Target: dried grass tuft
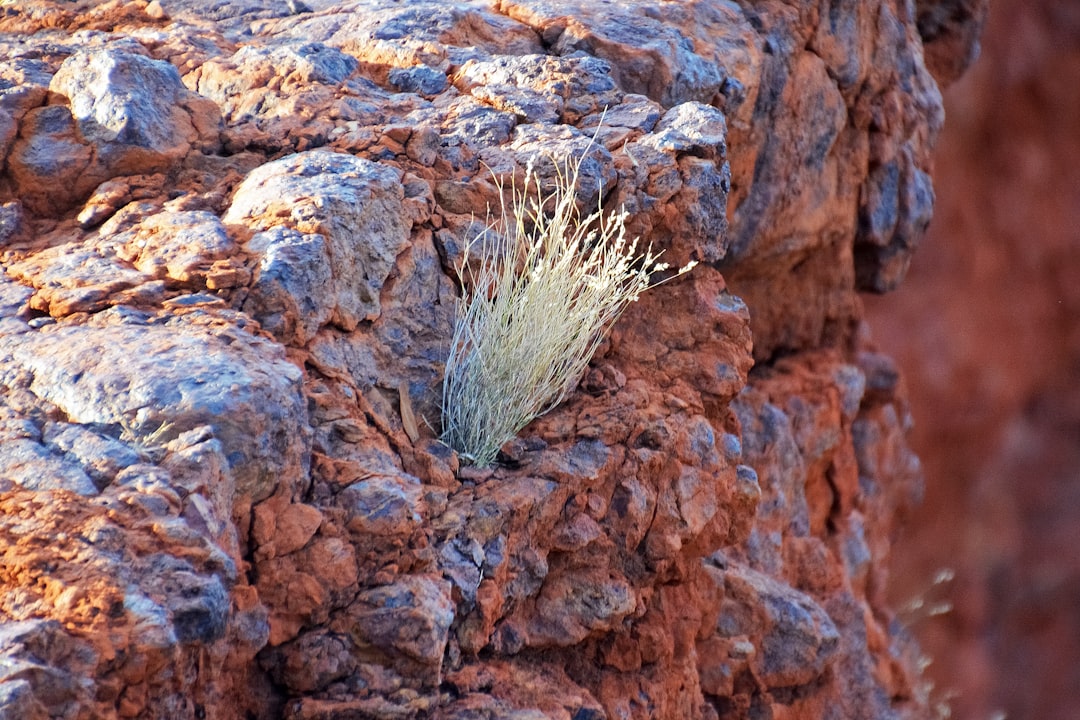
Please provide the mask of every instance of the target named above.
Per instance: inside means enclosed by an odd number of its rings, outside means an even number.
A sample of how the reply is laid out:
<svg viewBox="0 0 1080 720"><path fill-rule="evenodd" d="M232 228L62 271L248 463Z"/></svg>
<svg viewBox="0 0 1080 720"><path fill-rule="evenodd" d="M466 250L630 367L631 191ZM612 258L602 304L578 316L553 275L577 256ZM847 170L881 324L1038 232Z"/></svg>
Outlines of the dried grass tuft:
<svg viewBox="0 0 1080 720"><path fill-rule="evenodd" d="M558 163L554 188L545 194L531 162L522 187L512 186L508 205L504 191L500 216L470 243L459 271L464 286L442 388L443 440L465 460L481 467L493 464L500 448L532 420L559 405L576 386L608 328L643 291L691 270L693 262L657 283L650 278L668 268L650 246L639 252L637 239L626 238L626 211L605 215L600 207L583 218L575 197L583 155L576 162ZM481 249L484 260L477 269L471 269L467 262L472 249Z"/></svg>

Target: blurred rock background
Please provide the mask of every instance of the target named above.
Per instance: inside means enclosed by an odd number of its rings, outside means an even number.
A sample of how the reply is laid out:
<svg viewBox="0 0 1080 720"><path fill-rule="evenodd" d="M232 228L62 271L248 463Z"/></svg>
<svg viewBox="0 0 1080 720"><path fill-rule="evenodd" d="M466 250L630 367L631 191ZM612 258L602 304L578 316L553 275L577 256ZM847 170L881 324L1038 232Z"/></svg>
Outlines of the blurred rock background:
<svg viewBox="0 0 1080 720"><path fill-rule="evenodd" d="M914 597L952 601L952 612L912 622L933 664L926 670L942 700L952 690L952 716L967 720L994 718L1056 720L1077 717L1080 697L1080 397L1080 4L1072 0L997 0L991 4L978 63L944 93L947 117L936 153L935 185L937 203L929 234L914 257L909 276L895 293L867 300L868 317L876 342L897 359L906 376L916 425L913 443L926 472L926 497L894 551L893 599L899 604ZM951 587L931 585L941 567L957 572Z"/></svg>

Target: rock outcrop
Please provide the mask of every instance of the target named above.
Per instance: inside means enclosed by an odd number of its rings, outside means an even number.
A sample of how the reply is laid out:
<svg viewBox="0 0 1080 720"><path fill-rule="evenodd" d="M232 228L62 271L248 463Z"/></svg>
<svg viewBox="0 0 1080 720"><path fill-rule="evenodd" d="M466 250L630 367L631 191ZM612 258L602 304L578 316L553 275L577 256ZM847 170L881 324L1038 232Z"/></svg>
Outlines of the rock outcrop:
<svg viewBox="0 0 1080 720"><path fill-rule="evenodd" d="M943 116L936 77L950 81L973 54L962 2L944 23L900 0L832 3L706 0L605 4L567 0L259 3L35 1L3 6L0 21L0 501L1 714L6 717L251 718L915 718L929 715L910 642L885 599L895 522L921 495L919 463L906 444L910 420L896 366L872 347L857 292L889 290L900 281L932 210L930 153ZM466 245L499 197L499 184L584 153L579 200L627 210L631 230L693 272L644 294L614 327L575 394L506 447L496 469L474 469L438 441L439 392Z"/></svg>

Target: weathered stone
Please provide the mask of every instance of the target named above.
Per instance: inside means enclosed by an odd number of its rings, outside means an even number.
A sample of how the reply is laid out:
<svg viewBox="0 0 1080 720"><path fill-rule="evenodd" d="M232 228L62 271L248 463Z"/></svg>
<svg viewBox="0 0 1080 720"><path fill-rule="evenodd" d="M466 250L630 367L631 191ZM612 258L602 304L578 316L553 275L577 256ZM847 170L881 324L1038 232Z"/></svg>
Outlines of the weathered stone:
<svg viewBox="0 0 1080 720"><path fill-rule="evenodd" d="M839 640L837 629L827 613L812 598L750 569L731 567L724 573L725 601L721 608L718 630L724 636L757 635L756 628L762 625L766 628L752 664L756 675L771 687L786 688L809 684L822 675L836 659Z"/></svg>
<svg viewBox="0 0 1080 720"><path fill-rule="evenodd" d="M81 423L100 423L123 428L134 440L150 444L169 439L184 431L208 423L223 446L239 491L258 500L269 495L280 482L297 482L305 462L305 410L299 395L300 373L264 342L236 328L222 332L190 322L144 325L103 322L93 325L60 324L44 328L13 343L0 339L4 352L10 352L15 362L33 374L31 388L37 395L62 409L70 420Z"/></svg>
<svg viewBox="0 0 1080 720"><path fill-rule="evenodd" d="M28 323L29 317L29 303L33 294L33 290L9 279L7 275L0 275L0 335L21 333L31 329Z"/></svg>
<svg viewBox="0 0 1080 720"><path fill-rule="evenodd" d="M35 698L33 687L29 681L23 679L0 682L0 717L4 720L44 720L48 719L48 713L44 706Z"/></svg>
<svg viewBox="0 0 1080 720"><path fill-rule="evenodd" d="M504 144L509 138L517 122L515 113L488 107L469 95L455 99L446 106L441 131L441 148L438 154L456 169L474 172L481 170L478 158L479 153L485 149Z"/></svg>
<svg viewBox="0 0 1080 720"><path fill-rule="evenodd" d="M581 54L561 58L544 55L527 55L515 57L500 56L491 60L467 62L455 76L457 87L469 90L474 96L493 104L499 109L515 112L527 122L552 121L562 118L564 122L573 122L580 117L619 103L621 95L610 75L610 66L605 62L589 55Z"/></svg>
<svg viewBox="0 0 1080 720"><path fill-rule="evenodd" d="M0 448L0 471L9 490L11 482L28 489L42 491L64 490L83 495L96 495L98 489L90 478L78 465L67 460L61 455L54 454L47 448L33 441L24 439L16 439L5 442Z"/></svg>
<svg viewBox="0 0 1080 720"><path fill-rule="evenodd" d="M114 439L77 425L56 424L46 427L43 436L45 443L66 455L79 464L99 489L106 487L120 471L140 461L140 455L129 446Z"/></svg>
<svg viewBox="0 0 1080 720"><path fill-rule="evenodd" d="M515 154L518 165L522 167L533 165L542 192L549 193L554 185L559 174L564 173L580 161L576 196L580 205L590 212L613 186L615 178L615 170L612 156L606 149L591 142L590 138L568 126L551 126L521 125L515 129L510 148Z"/></svg>
<svg viewBox="0 0 1080 720"><path fill-rule="evenodd" d="M436 65L452 53L461 56L459 62L476 55L500 54L519 55L541 51L541 42L532 30L481 3L467 3L452 6L435 0L420 0L406 6L386 5L378 0L364 0L360 4L340 12L331 12L322 17L306 18L279 24L283 32L297 38L318 40L336 46L366 62L386 64L395 67L410 67L420 61Z"/></svg>
<svg viewBox="0 0 1080 720"><path fill-rule="evenodd" d="M407 243L409 229L403 221L402 192L399 171L347 155L319 151L297 154L265 165L250 173L239 188L223 221L227 224L243 223L257 230L265 230L284 223L305 234L319 234L324 237L332 278L329 288L319 288L334 300L331 320L346 330L354 330L360 321L376 319L380 311L380 291L393 265L394 259Z"/></svg>
<svg viewBox="0 0 1080 720"><path fill-rule="evenodd" d="M856 279L860 288L880 293L895 289L906 274L912 253L928 227L933 210L934 194L929 175L913 165L908 152L896 160L878 168L870 174L863 189L864 201L860 211L860 243L855 246Z"/></svg>
<svg viewBox="0 0 1080 720"><path fill-rule="evenodd" d="M911 401L893 416L899 427L913 421L910 444L917 449L926 480L925 499L904 519L903 542L894 546L890 583L894 597L924 600L911 629L934 662L925 675L934 685L959 691L951 706L954 718L1000 713L1066 719L1080 698L1069 678L1080 654L1080 633L1070 605L1080 579L1078 557L1055 549L1072 546L1080 528L1074 478L1080 476L1080 447L1074 440L1080 408L1076 371L1080 350L1080 327L1077 323L1080 262L1074 229L1080 219L1072 188L1077 187L1080 150L1070 119L1077 113L1077 98L1064 89L1080 81L1080 69L1071 52L1061 55L1053 49L1073 44L1078 28L1075 9L1052 2L992 2L916 2L918 24L929 69L943 86L978 55L963 79L945 90L946 121L935 156L933 176L936 199L933 222L900 289L867 302L867 320L879 352L867 377L876 397L890 384ZM880 424L863 442L889 442L896 432L879 416ZM979 537L975 544L956 543L961 537ZM875 453L878 468L892 465ZM985 16L985 33L976 31Z"/></svg>
<svg viewBox="0 0 1080 720"><path fill-rule="evenodd" d="M48 312L57 318L79 312L95 312L109 306L119 294L148 282L150 277L123 264L111 249L79 244L53 247L9 265L7 271L11 276L36 288L31 304L34 309Z"/></svg>
<svg viewBox="0 0 1080 720"><path fill-rule="evenodd" d="M8 158L7 167L23 203L36 212L44 214L57 214L75 205L104 178L97 175L92 164L93 148L81 141L76 131L76 123L69 108L58 104L32 109L22 119L20 138L15 143Z"/></svg>
<svg viewBox="0 0 1080 720"><path fill-rule="evenodd" d="M320 133L311 133L325 115L339 111L344 106L335 100L335 88L343 83L356 71L358 64L354 58L334 48L315 42L272 47L244 46L229 58L211 59L184 77L189 87L217 103L226 122L232 125L251 123L259 130L275 138L279 143L288 136L313 138Z"/></svg>
<svg viewBox="0 0 1080 720"><path fill-rule="evenodd" d="M129 697L160 707L184 707L183 694L170 684L157 682L154 675L164 667L194 669L198 661L184 658L192 645L221 647L227 627L245 617L249 608L241 607L230 613L230 590L236 582L236 566L225 553L176 518L153 518L138 504L116 502L117 488L111 486L96 504L88 505L70 494L18 492L0 498L5 507L0 532L7 548L6 563L11 572L35 576L39 580L29 592L0 594L4 613L18 621L5 624L4 653L14 656L3 667L23 666L16 674L30 682L35 697L54 715L74 716L115 711L120 687L126 687ZM205 685L196 695L186 694L188 704L210 704L222 690ZM33 619L47 610L52 620ZM66 559L62 564L48 560L58 555ZM133 658L113 664L114 658ZM136 465L124 472L136 473ZM102 687L114 689L102 695Z"/></svg>
<svg viewBox="0 0 1080 720"><path fill-rule="evenodd" d="M52 75L47 64L40 60L23 58L0 63L0 166L2 166L17 135L19 123L27 111L44 103Z"/></svg>
<svg viewBox="0 0 1080 720"><path fill-rule="evenodd" d="M97 659L92 649L69 634L56 621L40 620L6 622L0 630L0 655L3 659L0 672L0 687L4 688L0 697L0 713L12 718L49 717L43 712L46 706L52 713L61 708L66 714L75 715L85 707L92 691L91 683L78 675L87 670ZM16 715L20 711L26 711L28 715Z"/></svg>
<svg viewBox="0 0 1080 720"><path fill-rule="evenodd" d="M182 283L197 284L204 282L212 264L217 260L227 258L236 252L237 247L217 217L205 211L165 212L156 214L140 223L133 229L115 236L118 257L130 263L138 270L152 277L165 278Z"/></svg>
<svg viewBox="0 0 1080 720"><path fill-rule="evenodd" d="M268 501L259 505L255 512L255 523L253 529L253 538L260 547L260 551L270 557L290 554L304 547L315 534L323 520L322 514L317 508L307 505Z"/></svg>
<svg viewBox="0 0 1080 720"><path fill-rule="evenodd" d="M154 198L162 192L166 180L163 174L159 174L125 177L107 181L97 186L76 218L81 226L85 229L96 226L108 219L119 209L130 202Z"/></svg>
<svg viewBox="0 0 1080 720"><path fill-rule="evenodd" d="M388 80L393 87L402 92L411 92L424 95L436 95L445 90L448 84L446 74L436 69L423 65L419 65L411 68L393 68L388 75Z"/></svg>
<svg viewBox="0 0 1080 720"><path fill-rule="evenodd" d="M278 226L254 235L247 245L247 249L261 258L250 292L243 308L285 344L304 344L314 336L320 327L329 321L334 309L334 297L323 290L332 282L333 272L324 237L317 234L305 235L285 227Z"/></svg>
<svg viewBox="0 0 1080 720"><path fill-rule="evenodd" d="M537 610L532 624L528 627L526 645L539 648L552 645L569 646L578 644L592 633L609 631L615 628L637 608L637 598L632 588L625 578L610 575L606 568L591 572L586 570L550 575L537 598Z"/></svg>
<svg viewBox="0 0 1080 720"><path fill-rule="evenodd" d="M565 55L580 51L609 61L615 79L623 90L647 95L668 107L689 100L709 101L720 89L726 77L721 50L732 34L730 28L741 19L741 12L731 5L696 2L674 7L653 8L648 12L613 6L589 10L578 0L509 0L499 4L505 13L536 28L557 53Z"/></svg>
<svg viewBox="0 0 1080 720"><path fill-rule="evenodd" d="M96 185L115 176L157 172L183 159L189 152L215 149L218 145L218 125L220 118L215 104L185 89L173 65L117 49L97 49L78 52L69 57L51 79L48 91L67 98L69 105L56 104L29 110L21 122L20 137L11 150L10 171L25 203L38 213L56 215L85 199Z"/></svg>
<svg viewBox="0 0 1080 720"><path fill-rule="evenodd" d="M429 576L403 576L393 584L364 591L350 610L350 618L355 624L352 630L359 639L393 655L401 655L423 667L420 679L430 685L437 685L441 678L443 658L455 612L450 596L449 583L442 579Z"/></svg>
<svg viewBox="0 0 1080 720"><path fill-rule="evenodd" d="M710 106L694 102L679 104L663 115L647 137L640 142L662 151L682 153L692 153L709 157L726 156L726 139L727 129L725 119L722 113Z"/></svg>
<svg viewBox="0 0 1080 720"><path fill-rule="evenodd" d="M0 204L0 246L2 246L18 234L21 229L23 215L21 203L15 202Z"/></svg>
<svg viewBox="0 0 1080 720"><path fill-rule="evenodd" d="M339 501L345 510L348 528L358 533L393 536L409 534L421 521L421 489L418 485L403 478L375 477L351 485L339 494Z"/></svg>
<svg viewBox="0 0 1080 720"><path fill-rule="evenodd" d="M128 175L160 170L181 159L192 149L216 149L218 112L214 104L193 94L183 86L178 72L172 65L143 56L109 49L74 54L62 64L50 84L50 91L66 96L82 138L97 148L96 162L100 163L114 175Z"/></svg>

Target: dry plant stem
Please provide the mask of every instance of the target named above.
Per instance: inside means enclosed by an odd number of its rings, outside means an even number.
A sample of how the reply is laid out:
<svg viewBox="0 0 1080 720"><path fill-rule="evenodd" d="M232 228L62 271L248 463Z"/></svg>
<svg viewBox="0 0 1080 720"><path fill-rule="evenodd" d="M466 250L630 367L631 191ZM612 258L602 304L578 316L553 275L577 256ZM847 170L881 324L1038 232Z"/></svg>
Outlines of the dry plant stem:
<svg viewBox="0 0 1080 720"><path fill-rule="evenodd" d="M478 271L470 272L464 260L459 272L464 284L443 384L443 440L467 460L481 467L493 463L500 448L535 418L557 406L575 388L606 331L631 302L653 285L651 274L668 269L650 247L639 253L637 240L626 239L625 212L605 217L601 208L582 218L575 196L582 159L558 169L554 188L546 195L530 162L522 188L512 186L509 208L503 199L500 217L468 245L465 257L477 242L483 242L487 257ZM694 262L677 272L689 271Z"/></svg>

